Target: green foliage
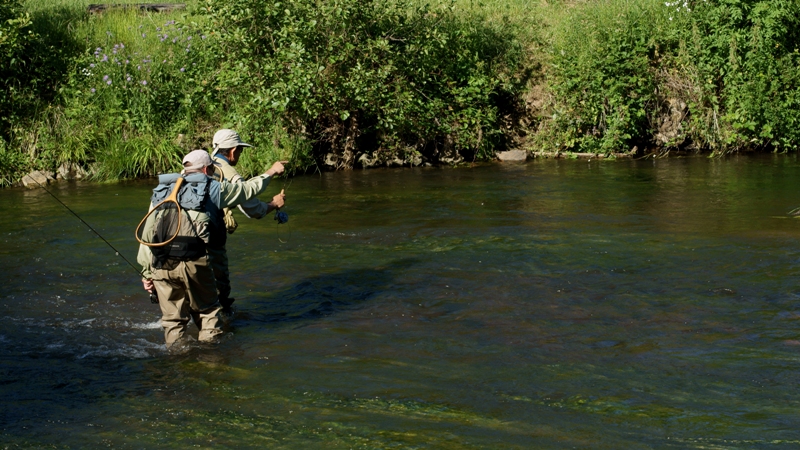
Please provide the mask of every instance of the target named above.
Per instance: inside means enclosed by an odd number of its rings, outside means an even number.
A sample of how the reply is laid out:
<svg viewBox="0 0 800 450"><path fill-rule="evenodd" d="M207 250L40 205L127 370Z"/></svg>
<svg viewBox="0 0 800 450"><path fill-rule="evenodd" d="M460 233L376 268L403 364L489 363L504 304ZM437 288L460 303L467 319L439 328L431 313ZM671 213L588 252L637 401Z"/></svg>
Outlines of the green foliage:
<svg viewBox="0 0 800 450"><path fill-rule="evenodd" d="M312 155L312 150L309 141L298 134L290 133L277 121L271 129L263 130L259 133L253 135L254 139L244 139L256 147L243 152L237 165L237 171L243 176L248 177L263 173L274 161L288 161L287 170L289 175L299 172L303 173L315 165Z"/></svg>
<svg viewBox="0 0 800 450"><path fill-rule="evenodd" d="M0 139L6 137L7 131L29 101L29 95L26 79L29 75L30 67L29 50L36 38L31 26L32 22L29 14L23 11L21 5L15 0L4 0L0 5Z"/></svg>
<svg viewBox="0 0 800 450"><path fill-rule="evenodd" d="M606 153L625 150L650 133L651 114L658 102L654 67L663 53L676 45L674 27L676 21L668 20L662 3L654 0L631 2L609 0L591 4L574 14L563 24L552 50L552 88L557 102L549 132L559 148Z"/></svg>
<svg viewBox="0 0 800 450"><path fill-rule="evenodd" d="M206 37L196 24L161 18L158 22L142 21L135 13L121 12L112 17L90 18L84 29L92 46L73 57L70 71L60 89L62 106L39 122L49 124L45 129L40 128L39 159L52 166L68 161L91 165L95 179L108 180L148 175L179 167L180 155L189 149L178 146L179 136L193 132L214 107L213 94L217 92L209 82L209 52ZM185 144L196 144L196 139Z"/></svg>
<svg viewBox="0 0 800 450"><path fill-rule="evenodd" d="M204 76L207 64L204 58L208 53L204 51L206 36L170 19L162 25L139 25L134 35L120 38L108 30L105 45L97 47L77 60L69 85L72 91L67 94L78 102L71 104L84 115L88 112L108 129L117 129L121 127L137 131L151 131L162 132L189 123L196 113L197 96L202 97L205 86L208 82Z"/></svg>
<svg viewBox="0 0 800 450"><path fill-rule="evenodd" d="M293 131L303 130L316 145L317 155L330 151L339 156L339 166L352 167L357 152L376 148L393 152L406 147L422 148L433 156L440 150L476 150L491 147L501 142L498 115L501 107L512 108L516 105L499 105L500 101L517 96L523 83L513 77L522 52L511 30L485 25L480 17L459 18L451 8L412 7L404 2L344 0L325 1L303 0L268 2L261 0L215 0L208 3L212 29L220 31L220 53L229 56L219 75L220 86L229 93L227 109L241 111L237 121L249 129L269 128L277 120L293 125ZM372 148L358 148L363 143Z"/></svg>
<svg viewBox="0 0 800 450"><path fill-rule="evenodd" d="M290 159L297 170L331 165L342 168L393 161L447 163L487 157L527 133L535 144L560 150L608 153L639 147L707 149L719 153L740 149L797 150L800 116L800 3L793 0L601 0L592 2L503 0L489 4L467 0L434 0L433 6L419 0L201 0L186 11L164 15L122 11L87 16L85 0L27 0L28 12L15 0L0 3L0 139L2 143L2 185L17 180L26 169L53 169L70 161L90 167L98 180L141 176L175 168L181 152L206 146L217 128L235 128L257 147L243 156L240 171L255 174L276 159ZM527 97L530 117L523 117L527 82L535 83Z"/></svg>
<svg viewBox="0 0 800 450"><path fill-rule="evenodd" d="M710 110L719 110L714 125L707 119L698 126L716 131L713 142L720 151L739 148L764 147L780 150L796 149L800 138L800 75L798 71L800 38L800 3L794 1L711 0L697 3L696 9L690 14L691 37L686 46L685 60L691 60L696 69L693 81L702 90L704 103L693 105L697 118L708 118Z"/></svg>
<svg viewBox="0 0 800 450"><path fill-rule="evenodd" d="M0 138L0 186L7 186L12 184L16 181L23 177L28 169L28 165L26 160L20 152L16 152L9 148L4 140Z"/></svg>
<svg viewBox="0 0 800 450"><path fill-rule="evenodd" d="M113 134L95 142L105 150L97 153L94 174L94 178L102 180L115 180L138 177L144 175L154 175L160 173L176 172L181 170L181 162L184 155L184 150L168 141L148 139L147 137L139 137L129 138L117 134Z"/></svg>
<svg viewBox="0 0 800 450"><path fill-rule="evenodd" d="M718 0L662 2L651 0L633 2L607 0L586 5L564 22L554 42L550 80L555 98L553 116L541 140L555 141L560 148L605 152L626 150L632 146L683 145L723 152L741 149L763 148L779 150L796 149L800 134L800 75L799 71L800 3L793 1ZM677 137L674 144L656 138L657 129L668 121L668 114L680 115L679 129L672 130ZM674 106L686 104L685 112Z"/></svg>

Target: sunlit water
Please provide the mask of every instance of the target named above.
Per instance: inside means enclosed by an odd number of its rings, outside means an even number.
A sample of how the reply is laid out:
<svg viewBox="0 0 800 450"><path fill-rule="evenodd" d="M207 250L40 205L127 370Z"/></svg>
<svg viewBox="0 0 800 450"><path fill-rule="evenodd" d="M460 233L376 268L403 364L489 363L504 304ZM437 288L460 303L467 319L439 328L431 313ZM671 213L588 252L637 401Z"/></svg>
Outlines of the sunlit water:
<svg viewBox="0 0 800 450"><path fill-rule="evenodd" d="M800 444L800 244L800 222L784 214L800 204L800 163L795 157L773 156L710 160L701 158L648 161L536 161L523 165L487 165L470 168L369 170L296 177L287 188L289 224L243 219L228 243L237 312L230 336L216 348L199 348L178 356L164 351L157 306L150 304L132 268L42 190L0 190L0 268L2 320L0 327L0 441L5 447L224 448L797 448ZM134 227L146 210L152 181L106 185L61 183L51 190L131 260L135 261ZM272 196L282 183L278 181L264 197Z"/></svg>

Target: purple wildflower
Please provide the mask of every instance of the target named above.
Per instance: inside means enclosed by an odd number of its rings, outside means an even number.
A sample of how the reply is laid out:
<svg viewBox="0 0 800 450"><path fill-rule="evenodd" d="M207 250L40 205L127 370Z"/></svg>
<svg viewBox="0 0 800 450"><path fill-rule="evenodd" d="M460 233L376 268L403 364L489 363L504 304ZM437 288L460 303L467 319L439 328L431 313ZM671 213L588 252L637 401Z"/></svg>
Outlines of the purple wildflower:
<svg viewBox="0 0 800 450"><path fill-rule="evenodd" d="M201 35L201 39L204 40L208 37L205 35Z"/></svg>
<svg viewBox="0 0 800 450"><path fill-rule="evenodd" d="M112 81L110 80L109 79L106 83L108 84L106 85L112 85Z"/></svg>
<svg viewBox="0 0 800 450"><path fill-rule="evenodd" d="M180 67L180 72L185 72L185 68L183 66L181 69Z"/></svg>
<svg viewBox="0 0 800 450"><path fill-rule="evenodd" d="M146 80L142 80L141 84L143 85L147 85L147 81Z"/></svg>
<svg viewBox="0 0 800 450"><path fill-rule="evenodd" d="M176 43L178 39L177 37L173 39L172 42L172 43Z"/></svg>
<svg viewBox="0 0 800 450"><path fill-rule="evenodd" d="M96 89L95 88L91 88L90 91L91 93L95 93L96 91Z"/></svg>
<svg viewBox="0 0 800 450"><path fill-rule="evenodd" d="M141 38L143 38L147 37L146 36L145 32L144 34L143 32L141 36L143 37Z"/></svg>
<svg viewBox="0 0 800 450"><path fill-rule="evenodd" d="M126 79L128 82L132 81L132 79L129 75Z"/></svg>
<svg viewBox="0 0 800 450"><path fill-rule="evenodd" d="M89 68L95 68L96 65L93 63L92 62L89 66L91 67Z"/></svg>
<svg viewBox="0 0 800 450"><path fill-rule="evenodd" d="M108 81L109 79L109 75L104 75L103 80L104 81Z"/></svg>
<svg viewBox="0 0 800 450"><path fill-rule="evenodd" d="M141 70L141 65L137 65L137 70Z"/></svg>
<svg viewBox="0 0 800 450"><path fill-rule="evenodd" d="M107 62L108 60L108 56L105 54L104 54L102 59L101 62Z"/></svg>
<svg viewBox="0 0 800 450"><path fill-rule="evenodd" d="M127 58L125 61L125 64L129 64L129 60Z"/></svg>
<svg viewBox="0 0 800 450"><path fill-rule="evenodd" d="M187 39L187 41L192 39L192 36L188 36Z"/></svg>

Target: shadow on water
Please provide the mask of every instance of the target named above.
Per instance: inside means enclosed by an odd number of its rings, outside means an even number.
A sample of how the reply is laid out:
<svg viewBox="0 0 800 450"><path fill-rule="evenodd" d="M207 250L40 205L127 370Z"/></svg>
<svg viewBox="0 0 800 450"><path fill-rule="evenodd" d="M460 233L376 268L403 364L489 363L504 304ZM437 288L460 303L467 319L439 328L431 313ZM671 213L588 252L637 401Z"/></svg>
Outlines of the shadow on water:
<svg viewBox="0 0 800 450"><path fill-rule="evenodd" d="M247 310L237 314L235 328L245 328L256 324L287 323L302 325L307 322L367 303L386 290L405 272L421 262L415 258L404 258L378 267L347 270L309 277L302 280L293 285L257 299L247 299Z"/></svg>

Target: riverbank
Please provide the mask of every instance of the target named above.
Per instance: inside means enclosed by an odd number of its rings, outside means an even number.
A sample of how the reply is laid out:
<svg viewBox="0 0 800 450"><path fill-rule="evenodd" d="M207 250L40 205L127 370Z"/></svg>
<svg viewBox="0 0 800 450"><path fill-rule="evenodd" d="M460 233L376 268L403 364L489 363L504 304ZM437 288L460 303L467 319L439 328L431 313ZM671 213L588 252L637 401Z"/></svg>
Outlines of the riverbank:
<svg viewBox="0 0 800 450"><path fill-rule="evenodd" d="M610 158L640 148L637 154L687 152L717 155L743 151L796 151L800 119L800 76L797 71L800 5L771 5L768 1L674 3L651 0L579 2L506 0L486 5L465 1L430 5L404 0L369 1L342 0L320 6L310 0L290 0L278 8L261 0L189 2L185 11L143 13L127 10L88 14L88 0L28 0L23 5L10 2L0 12L6 38L2 43L2 116L0 120L0 185L12 185L34 170L55 173L64 165L77 167L97 181L143 177L178 169L181 155L195 148L207 148L216 128L234 127L258 149L247 153L239 168L247 175L276 159L291 159L297 171L396 165L447 165L494 159L502 151L521 150L530 155L599 155Z"/></svg>

